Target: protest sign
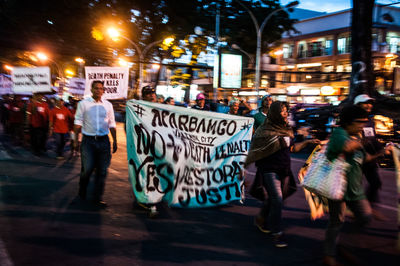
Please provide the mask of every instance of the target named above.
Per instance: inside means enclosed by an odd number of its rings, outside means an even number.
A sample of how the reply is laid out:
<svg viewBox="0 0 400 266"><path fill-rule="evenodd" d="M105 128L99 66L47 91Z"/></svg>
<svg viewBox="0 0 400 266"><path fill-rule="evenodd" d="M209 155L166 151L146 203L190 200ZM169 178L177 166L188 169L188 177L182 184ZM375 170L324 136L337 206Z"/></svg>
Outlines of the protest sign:
<svg viewBox="0 0 400 266"><path fill-rule="evenodd" d="M128 85L129 77L129 67L85 67L86 79L84 96L91 96L91 85L94 80L99 80L104 82L104 87L105 91L103 97L105 99L116 99L127 98Z"/></svg>
<svg viewBox="0 0 400 266"><path fill-rule="evenodd" d="M8 94L12 94L13 93L12 88L12 81L10 75L0 74L0 95Z"/></svg>
<svg viewBox="0 0 400 266"><path fill-rule="evenodd" d="M12 73L13 89L14 93L20 93L51 92L51 84L50 67L36 67L32 68L20 67L13 67Z"/></svg>
<svg viewBox="0 0 400 266"><path fill-rule="evenodd" d="M243 196L243 165L249 149L254 118L250 118L197 110L174 106L135 100L129 100L127 104L126 111L127 147L128 153L129 177L137 200L142 203L156 203L165 200L170 206L181 207L207 207L226 204L231 201L240 200Z"/></svg>
<svg viewBox="0 0 400 266"><path fill-rule="evenodd" d="M75 95L84 95L85 89L85 79L77 78L70 78L67 86L68 90L68 93Z"/></svg>

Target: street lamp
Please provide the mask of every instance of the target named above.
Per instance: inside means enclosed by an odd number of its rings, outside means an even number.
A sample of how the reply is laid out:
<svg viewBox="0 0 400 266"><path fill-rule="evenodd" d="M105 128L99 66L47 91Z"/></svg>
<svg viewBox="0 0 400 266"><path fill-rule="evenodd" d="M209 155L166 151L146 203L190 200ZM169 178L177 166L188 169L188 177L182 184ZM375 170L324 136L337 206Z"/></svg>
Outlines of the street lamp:
<svg viewBox="0 0 400 266"><path fill-rule="evenodd" d="M284 10L284 9L294 7L298 5L299 3L300 2L296 1L291 2L285 6L275 10L268 15L264 20L260 27L257 20L253 13L244 4L239 1L241 0L236 0L249 14L255 26L257 34L257 41L256 60L256 64L255 69L256 73L255 82L255 86L257 94L257 96L259 95L260 77L260 72L261 50L261 44L262 32L266 24L271 17L278 12Z"/></svg>
<svg viewBox="0 0 400 266"><path fill-rule="evenodd" d="M83 78L83 65L85 62L86 61L82 58L78 57L74 59L79 65L78 74L79 72L79 78Z"/></svg>
<svg viewBox="0 0 400 266"><path fill-rule="evenodd" d="M36 55L37 58L41 61L49 61L55 64L55 65L57 69L58 74L61 81L62 83L64 80L64 76L60 67L57 62L48 57L45 53L41 52L37 52Z"/></svg>
<svg viewBox="0 0 400 266"><path fill-rule="evenodd" d="M174 39L174 38L170 37L162 40L155 41L149 44L142 50L137 43L136 43L120 33L117 29L113 28L109 28L107 31L108 35L113 39L111 40L117 41L119 37L120 38L127 40L129 43L133 45L137 52L139 56L139 77L138 94L141 99L141 91L143 80L143 67L144 57L149 50L150 48L159 43L163 42L168 45L172 43Z"/></svg>
<svg viewBox="0 0 400 266"><path fill-rule="evenodd" d="M234 49L238 50L246 55L249 59L249 63L252 65L254 62L254 57L242 49L241 47L236 44L232 44L231 47Z"/></svg>

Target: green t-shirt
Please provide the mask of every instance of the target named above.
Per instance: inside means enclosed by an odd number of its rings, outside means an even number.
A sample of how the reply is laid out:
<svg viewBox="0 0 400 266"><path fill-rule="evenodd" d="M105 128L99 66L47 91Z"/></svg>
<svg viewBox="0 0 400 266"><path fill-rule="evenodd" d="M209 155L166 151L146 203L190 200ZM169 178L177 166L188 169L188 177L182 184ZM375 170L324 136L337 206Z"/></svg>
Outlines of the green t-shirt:
<svg viewBox="0 0 400 266"><path fill-rule="evenodd" d="M346 160L350 165L350 166L347 172L347 188L346 192L344 196L344 200L353 201L358 200L365 199L365 196L362 184L362 164L364 160L365 156L365 152L362 150L358 150L353 153L345 155ZM349 135L343 128L339 127L335 128L330 138L327 149L327 157L329 160L333 160L339 156L343 151L344 145L346 141L350 139Z"/></svg>
<svg viewBox="0 0 400 266"><path fill-rule="evenodd" d="M256 129L263 124L265 119L266 119L266 115L264 115L261 111L260 109L259 112L253 116L254 120L255 120L254 123L254 129Z"/></svg>

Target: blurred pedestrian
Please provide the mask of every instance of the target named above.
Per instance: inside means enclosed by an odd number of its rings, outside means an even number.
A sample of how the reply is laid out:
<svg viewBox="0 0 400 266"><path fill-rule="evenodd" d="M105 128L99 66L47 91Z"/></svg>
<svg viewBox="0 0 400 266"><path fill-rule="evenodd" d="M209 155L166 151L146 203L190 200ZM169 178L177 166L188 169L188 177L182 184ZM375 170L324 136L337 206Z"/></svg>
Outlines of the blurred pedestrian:
<svg viewBox="0 0 400 266"><path fill-rule="evenodd" d="M167 104L171 105L175 105L175 101L173 97L167 97L167 98L164 103Z"/></svg>
<svg viewBox="0 0 400 266"><path fill-rule="evenodd" d="M56 159L64 159L63 154L65 145L69 137L69 132L72 131L72 122L74 119L72 114L68 108L64 106L64 102L62 98L55 98L55 104L54 108L50 112L49 136L55 135L54 136L56 143Z"/></svg>
<svg viewBox="0 0 400 266"><path fill-rule="evenodd" d="M164 103L165 99L163 95L157 95L156 98L157 98L157 102L160 103Z"/></svg>
<svg viewBox="0 0 400 266"><path fill-rule="evenodd" d="M0 121L3 127L3 130L5 134L9 134L10 132L9 121L10 109L10 105L12 101L12 100L9 94L3 94L2 97L0 108Z"/></svg>
<svg viewBox="0 0 400 266"><path fill-rule="evenodd" d="M232 97L232 98L229 102L229 109L228 114L244 116L250 113L251 109L251 108L247 102L243 99L235 98L237 97Z"/></svg>
<svg viewBox="0 0 400 266"><path fill-rule="evenodd" d="M15 145L19 145L23 144L24 140L24 130L25 106L24 102L22 100L22 96L20 95L14 95L14 100L10 103L9 108L9 124L11 136Z"/></svg>
<svg viewBox="0 0 400 266"><path fill-rule="evenodd" d="M290 152L297 152L309 144L316 144L319 140L308 140L298 143L294 143L294 136L292 128L288 124L288 103L277 101L271 104L266 120L256 131L253 137L248 155L245 162L245 167L254 162L257 168L257 172L255 182L259 182L267 192L262 209L255 219L255 224L259 230L265 233L271 233L274 246L280 248L285 247L288 245L284 238L281 225L282 215L283 200L296 191L296 184L291 169L291 163Z"/></svg>
<svg viewBox="0 0 400 266"><path fill-rule="evenodd" d="M324 246L324 264L329 265L337 265L336 256L336 242L341 228L344 222L346 206L353 212L357 227L363 227L370 221L371 215L371 207L365 196L362 183L362 163L376 159L377 155L371 155L365 152L360 134L368 121L368 114L365 110L358 106L345 106L340 113L339 118L340 118L339 127L334 129L327 146L327 158L332 161L342 154L344 154L346 160L349 164L349 168L346 172L347 184L347 188L342 201L328 200L329 210L329 220L328 227L326 231Z"/></svg>
<svg viewBox="0 0 400 266"><path fill-rule="evenodd" d="M271 95L267 94L263 96L261 102L261 106L258 110L258 113L254 115L254 130L255 130L264 123L265 119L266 119L269 108L273 101Z"/></svg>
<svg viewBox="0 0 400 266"><path fill-rule="evenodd" d="M152 102L157 102L156 90L152 87L150 86L146 86L142 88L142 100Z"/></svg>
<svg viewBox="0 0 400 266"><path fill-rule="evenodd" d="M30 137L32 150L35 155L40 155L46 152L46 147L47 137L49 122L50 111L48 106L46 102L45 102L43 98L43 94L39 93L34 93L32 97L31 101L28 105L27 109L28 119L30 127Z"/></svg>
<svg viewBox="0 0 400 266"><path fill-rule="evenodd" d="M354 104L360 107L366 111L368 115L368 120L365 124L361 132L362 136L362 141L363 147L365 151L372 155L380 153L384 147L376 138L375 125L374 119L372 113L373 106L375 99L371 98L366 94L362 94L357 96L354 100ZM382 213L378 211L376 205L379 201L379 190L381 189L382 183L378 171L378 164L377 160L372 160L363 164L362 169L365 176L369 184L366 193L367 198L373 208L372 211L373 217L379 220L385 220L386 218Z"/></svg>
<svg viewBox="0 0 400 266"><path fill-rule="evenodd" d="M202 93L198 93L196 97L196 104L191 108L195 109L200 110L210 111L210 107L207 103L206 105L206 98L204 94Z"/></svg>
<svg viewBox="0 0 400 266"><path fill-rule="evenodd" d="M74 142L77 147L80 132L83 135L81 145L81 169L79 187L79 196L82 200L86 200L88 186L92 172L96 169L93 195L92 202L97 206L103 208L107 206L102 198L104 191L107 174L107 170L110 164L111 158L111 149L108 135L110 131L113 139L113 144L112 151L114 154L117 150L116 126L114 112L112 104L108 101L102 98L104 91L104 81L94 80L91 85L91 89L92 97L87 98L79 102L75 116L74 127L75 138Z"/></svg>

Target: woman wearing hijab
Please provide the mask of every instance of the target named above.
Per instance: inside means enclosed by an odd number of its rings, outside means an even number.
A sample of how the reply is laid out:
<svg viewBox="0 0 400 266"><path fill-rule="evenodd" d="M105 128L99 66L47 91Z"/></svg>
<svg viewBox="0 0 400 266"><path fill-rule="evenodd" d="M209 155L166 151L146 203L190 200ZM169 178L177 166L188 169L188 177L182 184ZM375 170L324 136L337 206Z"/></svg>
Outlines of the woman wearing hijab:
<svg viewBox="0 0 400 266"><path fill-rule="evenodd" d="M255 219L255 225L263 232L272 234L273 243L275 247L282 248L288 245L284 239L281 227L283 199L290 195L295 191L296 185L291 169L290 152L298 152L308 144L316 144L320 140L308 140L294 144L294 135L292 129L288 124L288 103L277 101L271 104L267 117L263 124L255 131L248 156L245 163L245 167L254 162L257 168L257 173L255 182L259 181L268 194L268 198L264 200L264 204L260 212Z"/></svg>

